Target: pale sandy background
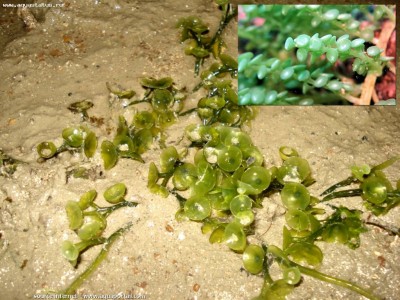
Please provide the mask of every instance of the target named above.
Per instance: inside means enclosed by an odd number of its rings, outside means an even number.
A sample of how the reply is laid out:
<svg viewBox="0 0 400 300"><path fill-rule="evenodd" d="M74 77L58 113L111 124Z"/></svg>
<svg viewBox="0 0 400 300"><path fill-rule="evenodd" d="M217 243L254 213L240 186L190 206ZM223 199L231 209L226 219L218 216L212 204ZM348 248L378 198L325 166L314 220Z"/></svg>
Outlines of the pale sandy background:
<svg viewBox="0 0 400 300"><path fill-rule="evenodd" d="M163 199L149 193L146 187L148 164L152 161L158 162L159 148L144 154L145 164L122 159L116 167L100 176L102 163L99 153L89 161L80 156L65 154L44 164L37 164L36 145L45 140L59 140L62 129L79 123L79 117L65 109L70 103L88 98L96 105L88 113L104 119L104 125L92 128L101 139L113 138L118 114L123 113L129 120L133 113L114 104L111 108L105 82L115 82L142 93L138 80L142 76L173 77L178 87L192 88L198 83L193 74L193 59L184 55L174 25L179 17L197 14L214 27L219 20L219 13L211 1L86 1L70 1L67 9L48 9L37 28L16 38L3 40L0 64L0 146L6 153L28 163L20 166L12 178L0 177L0 299L31 299L34 294L49 290L60 290L82 271L98 252L97 248L84 254L82 264L75 271L59 253L62 240L76 237L68 228L64 207L67 200L76 200L87 190L95 188L100 193L99 202L103 204L101 195L107 186L122 181L128 186L127 199L139 202L137 207L120 210L108 218L107 235L131 220L135 225L114 246L97 272L80 288L79 293L115 294L120 292L146 295L147 299L249 299L259 293L263 278L248 275L241 270L241 256L230 251L223 245L211 245L200 230L200 223L177 223L173 217L179 205L173 197ZM280 163L278 148L283 145L293 146L311 163L317 183L310 188L316 196L329 185L347 177L351 164L376 164L400 153L400 109L393 107L366 108L354 107L270 107L261 109L250 131L255 143L263 152L267 166ZM373 229L362 236L362 247L354 251L341 245L321 244L325 254L322 271L357 283L372 290L383 299L397 299L400 291L399 240L377 229ZM256 234L251 240L281 245L282 211L278 197L264 200L265 207L256 214ZM289 299L363 299L353 293L306 277L303 283ZM95 169L93 180L73 179L66 183L66 170L82 161ZM177 144L186 125L197 121L196 116L189 116L168 130L168 144ZM224 36L231 54L236 55L236 24L232 23ZM381 219L384 224L400 226L399 207ZM361 208L359 198L352 198L341 201L350 207ZM400 178L398 163L388 170L392 179ZM189 106L199 99L200 93L189 97ZM201 287L196 293L193 288L196 283ZM174 229L171 233L166 228L167 224Z"/></svg>

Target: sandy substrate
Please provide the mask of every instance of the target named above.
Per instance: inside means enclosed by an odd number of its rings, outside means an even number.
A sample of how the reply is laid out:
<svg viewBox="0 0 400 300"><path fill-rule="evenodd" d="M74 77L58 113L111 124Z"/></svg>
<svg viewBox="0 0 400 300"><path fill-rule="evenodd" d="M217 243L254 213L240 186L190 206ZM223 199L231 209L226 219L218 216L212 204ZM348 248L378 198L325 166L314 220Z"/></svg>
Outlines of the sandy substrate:
<svg viewBox="0 0 400 300"><path fill-rule="evenodd" d="M105 120L103 125L90 127L103 140L112 138L117 125L117 116L123 114L130 120L132 112L123 109L117 104L110 105L106 82L114 82L143 93L138 81L142 76L173 77L177 86L191 89L198 83L193 74L193 58L184 55L174 25L179 17L197 14L210 24L218 24L219 14L211 1L105 1L70 1L68 8L48 10L44 21L37 28L7 44L0 59L0 149L23 162L11 178L0 177L0 299L31 299L34 294L65 288L75 276L82 272L99 251L97 247L85 253L77 271L59 253L62 240L75 238L75 234L69 229L64 209L67 200L77 200L86 190L95 189L100 193L99 204L105 204L101 196L105 188L117 182L124 182L128 187L127 200L138 201L138 207L121 209L109 217L106 236L131 220L134 224L131 230L115 243L108 256L95 274L80 288L79 293L114 294L119 293L145 295L147 299L248 299L259 294L263 278L248 275L241 270L241 256L233 253L225 245L211 245L200 230L200 224L192 222L178 223L173 217L179 205L172 195L167 200L153 195L146 188L148 166L151 161L158 162L159 150L157 146L143 156L145 164L123 159L112 170L103 172L99 151L91 161L79 155L64 154L43 164L37 164L36 145L45 140L60 141L61 129L78 124L81 118L67 110L68 104L88 98L95 103L89 114ZM309 189L316 196L330 185L349 176L349 166L364 163L373 165L400 154L400 109L393 107L366 108L356 107L300 107L288 108L270 107L261 109L250 131L255 143L263 152L267 166L280 164L278 148L283 145L295 147L304 158L308 159L318 182ZM337 244L320 244L326 256L320 271L353 281L371 290L383 299L398 299L400 276L400 240L372 227L362 238L362 246L354 251ZM282 216L283 210L277 197L264 201L264 208L258 211L256 233L250 240L281 245ZM352 292L307 278L289 299L363 299ZM72 165L81 164L95 168L92 179L71 179L66 183L66 173ZM168 130L167 144L175 145L186 125L198 121L196 116L189 116ZM237 48L236 24L231 25L225 35L229 50ZM400 226L399 207L382 218L384 224ZM362 208L359 198L350 198L333 203L343 203L352 208ZM392 179L399 179L399 163L387 170ZM200 98L197 94L189 97L189 106Z"/></svg>

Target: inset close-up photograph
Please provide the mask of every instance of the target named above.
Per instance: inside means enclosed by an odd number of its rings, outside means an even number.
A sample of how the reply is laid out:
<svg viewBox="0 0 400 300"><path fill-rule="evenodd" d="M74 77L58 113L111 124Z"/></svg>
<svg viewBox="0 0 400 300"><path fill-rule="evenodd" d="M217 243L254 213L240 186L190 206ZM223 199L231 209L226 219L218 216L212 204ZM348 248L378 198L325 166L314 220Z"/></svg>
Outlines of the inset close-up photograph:
<svg viewBox="0 0 400 300"><path fill-rule="evenodd" d="M244 105L396 105L396 5L283 5L249 4L239 6L239 22L238 26L239 44L239 104Z"/></svg>

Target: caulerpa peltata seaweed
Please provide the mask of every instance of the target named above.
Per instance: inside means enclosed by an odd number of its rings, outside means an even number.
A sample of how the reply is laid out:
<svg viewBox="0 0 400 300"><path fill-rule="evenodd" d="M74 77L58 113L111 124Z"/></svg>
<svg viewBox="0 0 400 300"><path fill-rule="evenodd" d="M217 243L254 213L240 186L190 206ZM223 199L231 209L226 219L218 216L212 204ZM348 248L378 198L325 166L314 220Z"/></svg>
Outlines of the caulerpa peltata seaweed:
<svg viewBox="0 0 400 300"><path fill-rule="evenodd" d="M102 245L101 249L98 255L91 263L84 272L83 272L61 293L66 294L75 294L80 285L91 275L106 257L109 250L114 242L123 234L131 228L132 222L128 223L123 227L117 230L108 237L103 237L103 233L107 226L107 219L111 213L118 209L125 207L135 207L138 203L125 200L125 195L127 191L126 187L124 183L118 183L109 187L104 191L103 196L106 201L113 205L105 207L98 206L95 202L97 195L96 190L91 190L83 194L78 201L69 200L65 207L70 229L74 230L80 241L74 243L69 240L62 241L61 249L63 256L70 262L73 267L77 267L82 253L95 246Z"/></svg>
<svg viewBox="0 0 400 300"><path fill-rule="evenodd" d="M186 130L186 137L190 142L189 147L194 149L193 159L188 159L172 146L162 151L160 159L160 170L152 163L149 170L148 188L154 193L166 197L170 194L175 195L181 206L175 217L179 220L190 220L202 223L202 232L210 234L209 239L210 243L224 243L236 253L242 253L244 267L251 274L263 274L264 284L257 299L283 299L295 289L305 275L349 289L370 299L379 299L369 291L351 282L325 274L315 269L323 262L323 254L317 243L324 242L345 244L352 249L360 248L360 234L366 231L368 223L361 218L362 211L339 206L328 205L333 212L326 217L327 211L323 206L324 202L343 196L362 196L366 209L377 215L386 213L400 203L399 184L394 188L382 170L395 162L398 158L391 159L360 174L359 167L353 167L353 176L328 189L320 198L311 195L307 187L316 181L311 175L311 170L307 161L299 156L297 151L289 147L281 147L280 154L283 162L281 166L273 166L266 168L261 151L254 145L249 135L239 129L252 118L237 118L237 121L230 124L220 119L220 108L229 95L225 94L219 99L201 99L196 111L204 125L189 125ZM265 197L278 192L286 211L282 247L264 243L260 245L248 244L247 236L254 233L254 216L256 209L266 204ZM218 91L230 86L224 76L229 74L236 79L237 72L217 72L218 67L213 65L207 70L203 71L200 82L195 89L204 88L208 91ZM270 275L269 270L273 263L278 264L282 272L282 277L274 280ZM183 27L182 40L187 40L193 22L184 27L185 22L180 21L178 26ZM339 187L350 184L361 184L358 189L335 191ZM196 20L196 24L202 24L202 32L207 32L203 22L193 16L186 20ZM196 41L189 41L185 53L196 56L194 52L188 50ZM372 47L367 54L372 57L381 52ZM224 61L220 53L216 64L223 65ZM328 59L332 60L336 52L331 50ZM325 83L334 88L328 77ZM344 43L345 37L339 41L341 48ZM227 70L227 66L219 68Z"/></svg>
<svg viewBox="0 0 400 300"><path fill-rule="evenodd" d="M352 177L352 183L361 185L358 189L336 191L337 186L332 187L325 197L321 199L311 195L307 187L314 182L308 162L299 156L295 150L283 146L281 150L283 165L266 168L260 151L251 141L250 137L240 129L224 126L197 125L189 128L186 133L196 151L193 160L183 159L177 155L178 151L172 147L167 148L161 153L160 172L154 163L150 166L148 186L152 192L165 197L170 193L176 196L181 208L176 215L177 220L190 220L202 223L202 232L210 234L209 239L210 243L224 243L236 253L242 253L244 267L249 273L256 274L263 273L265 280L259 299L284 299L295 287L305 275L350 289L370 299L379 299L368 291L351 282L325 274L316 270L323 260L323 253L317 243L322 242L346 244L351 250L360 247L360 234L367 231L368 222L362 219L362 211L339 206L328 205L333 212L327 216L327 208L324 203L337 197L360 195L364 200L364 207L376 215L385 213L400 204L399 187L393 187L382 171L383 167L395 162L394 159L372 168L370 172L364 174L361 181ZM283 229L283 243L282 248L264 243L260 245L248 244L247 236L254 234L254 219L258 208L268 204L266 197L278 192L286 212L284 216L286 223ZM282 278L273 280L269 274L269 267L275 262L282 268ZM226 153L230 153L227 159Z"/></svg>

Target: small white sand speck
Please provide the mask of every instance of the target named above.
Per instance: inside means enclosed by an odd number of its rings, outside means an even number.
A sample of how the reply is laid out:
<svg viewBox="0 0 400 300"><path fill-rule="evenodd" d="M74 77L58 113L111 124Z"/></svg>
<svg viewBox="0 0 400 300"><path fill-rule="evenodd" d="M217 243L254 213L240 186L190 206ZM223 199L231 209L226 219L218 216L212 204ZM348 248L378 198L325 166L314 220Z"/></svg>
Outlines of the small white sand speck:
<svg viewBox="0 0 400 300"><path fill-rule="evenodd" d="M178 240L184 240L185 239L185 235L184 232L180 232L178 235Z"/></svg>

